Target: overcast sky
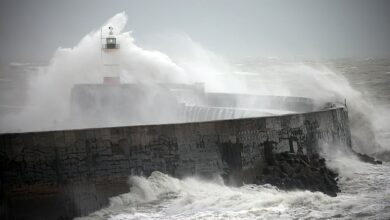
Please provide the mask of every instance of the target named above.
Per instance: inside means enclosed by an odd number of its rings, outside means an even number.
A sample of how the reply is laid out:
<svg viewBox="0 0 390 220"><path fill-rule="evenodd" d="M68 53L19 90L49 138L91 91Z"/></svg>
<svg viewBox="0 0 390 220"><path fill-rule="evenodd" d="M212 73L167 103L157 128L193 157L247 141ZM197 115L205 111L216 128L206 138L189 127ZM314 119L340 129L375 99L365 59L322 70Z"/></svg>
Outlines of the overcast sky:
<svg viewBox="0 0 390 220"><path fill-rule="evenodd" d="M275 0L264 1L258 0L127 0L0 0L0 46L1 52L0 63L19 62L47 62L58 47L72 47L86 34L97 28L110 17L119 12L125 11L129 17L127 29L132 30L136 39L141 45L144 41L159 33L183 32L202 45L220 55L237 58L248 57L324 58L335 57L390 57L390 0L287 0L283 1Z"/></svg>

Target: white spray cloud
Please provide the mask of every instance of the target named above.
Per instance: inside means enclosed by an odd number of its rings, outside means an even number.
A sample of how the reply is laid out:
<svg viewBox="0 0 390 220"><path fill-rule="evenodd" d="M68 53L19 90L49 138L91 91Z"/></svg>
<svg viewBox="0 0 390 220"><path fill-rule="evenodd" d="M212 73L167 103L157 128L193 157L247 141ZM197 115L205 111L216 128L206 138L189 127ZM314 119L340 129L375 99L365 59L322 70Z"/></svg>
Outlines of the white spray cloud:
<svg viewBox="0 0 390 220"><path fill-rule="evenodd" d="M167 33L154 36L154 38L150 44L154 47L157 48L167 54L176 63L185 70L191 82L198 82L205 83L206 91L212 92L248 93L245 82L240 78L234 76L235 68L223 57L205 48L199 43L190 38L187 34L175 32L176 33ZM158 42L154 43L157 38Z"/></svg>
<svg viewBox="0 0 390 220"><path fill-rule="evenodd" d="M27 106L21 114L2 118L1 130L33 130L50 129L58 127L58 123L65 123L69 116L70 104L70 93L72 88L75 84L86 83L102 83L103 75L101 53L101 28L88 34L73 48L59 48L54 55L49 64L35 79L31 80L28 90L28 101ZM170 58L161 52L144 50L135 44L130 32L121 33L127 21L127 17L125 13L119 13L107 21L102 27L103 30L110 26L114 27L115 32L119 33L118 38L121 44L121 48L119 52L113 55L120 64L122 69L122 76L123 82L134 82L147 84L151 83L166 82L186 82L186 77L183 73L182 69L170 60Z"/></svg>
<svg viewBox="0 0 390 220"><path fill-rule="evenodd" d="M123 32L128 18L122 11L111 18L100 28L88 34L73 48L59 48L54 55L49 64L35 79L31 80L28 90L28 104L21 114L0 118L0 130L4 131L21 130L42 130L64 128L75 128L71 123L70 106L71 89L76 84L84 83L97 84L101 83L104 73L101 52L101 29L106 35L109 26L113 27L120 44L120 51L111 54L111 59L120 64L121 70L121 79L123 83L138 83L151 86L161 82L178 83L189 83L200 82L204 83L207 90L211 92L246 93L268 95L291 96L300 96L313 98L320 108L326 102L332 102L337 101L341 103L346 99L350 110L352 133L354 137L356 148L364 152L373 152L379 149L376 143L376 130L381 123L372 124L376 117L373 112L373 106L363 98L361 93L353 89L342 75L320 64L309 65L301 62L285 62L278 60L256 60L251 62L245 61L235 65L203 47L185 34L168 34L157 47L166 54L155 50L146 50L137 45L130 32ZM107 120L103 126L109 126L118 125L118 120Z"/></svg>

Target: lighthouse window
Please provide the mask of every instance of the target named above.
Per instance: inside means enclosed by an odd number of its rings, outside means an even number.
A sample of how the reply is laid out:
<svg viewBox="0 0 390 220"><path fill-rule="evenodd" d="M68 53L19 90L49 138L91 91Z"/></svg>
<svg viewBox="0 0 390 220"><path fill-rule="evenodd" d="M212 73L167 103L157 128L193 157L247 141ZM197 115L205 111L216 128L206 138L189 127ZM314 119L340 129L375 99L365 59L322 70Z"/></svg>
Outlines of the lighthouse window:
<svg viewBox="0 0 390 220"><path fill-rule="evenodd" d="M116 39L114 38L107 38L107 44L116 44Z"/></svg>
<svg viewBox="0 0 390 220"><path fill-rule="evenodd" d="M118 48L118 45L116 43L116 38L109 37L111 38L106 38L106 49L114 49Z"/></svg>

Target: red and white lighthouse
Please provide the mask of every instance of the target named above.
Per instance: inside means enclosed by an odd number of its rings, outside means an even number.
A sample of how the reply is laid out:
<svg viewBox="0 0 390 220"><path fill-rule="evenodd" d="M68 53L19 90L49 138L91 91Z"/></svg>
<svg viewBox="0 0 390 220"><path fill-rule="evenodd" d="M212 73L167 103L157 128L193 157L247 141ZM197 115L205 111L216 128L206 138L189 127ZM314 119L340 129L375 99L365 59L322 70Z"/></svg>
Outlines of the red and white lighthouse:
<svg viewBox="0 0 390 220"><path fill-rule="evenodd" d="M115 55L118 51L120 47L117 36L114 33L114 28L110 26L109 28L105 30L109 32L103 33L105 32L102 28L101 33L101 58L103 69L103 83L106 84L120 84L120 65L117 60L117 58Z"/></svg>

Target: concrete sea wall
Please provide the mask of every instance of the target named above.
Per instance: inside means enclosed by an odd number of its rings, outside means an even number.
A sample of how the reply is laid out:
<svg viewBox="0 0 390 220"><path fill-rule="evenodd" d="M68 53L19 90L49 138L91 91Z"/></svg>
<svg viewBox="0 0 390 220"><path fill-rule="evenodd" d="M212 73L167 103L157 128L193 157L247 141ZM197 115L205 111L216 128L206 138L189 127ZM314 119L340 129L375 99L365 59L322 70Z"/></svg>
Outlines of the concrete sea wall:
<svg viewBox="0 0 390 220"><path fill-rule="evenodd" d="M0 219L70 219L76 216L84 215L103 207L108 204L108 198L129 191L127 180L129 175L148 175L154 171L160 171L178 177L193 175L208 176L218 174L224 175L229 183L250 182L254 172L265 160L264 148L271 147L276 151L302 152L309 155L318 151L319 144L326 142L330 146L351 145L347 111L343 108L336 108L316 112L279 116L191 123L122 127L7 134L0 135L1 195Z"/></svg>

